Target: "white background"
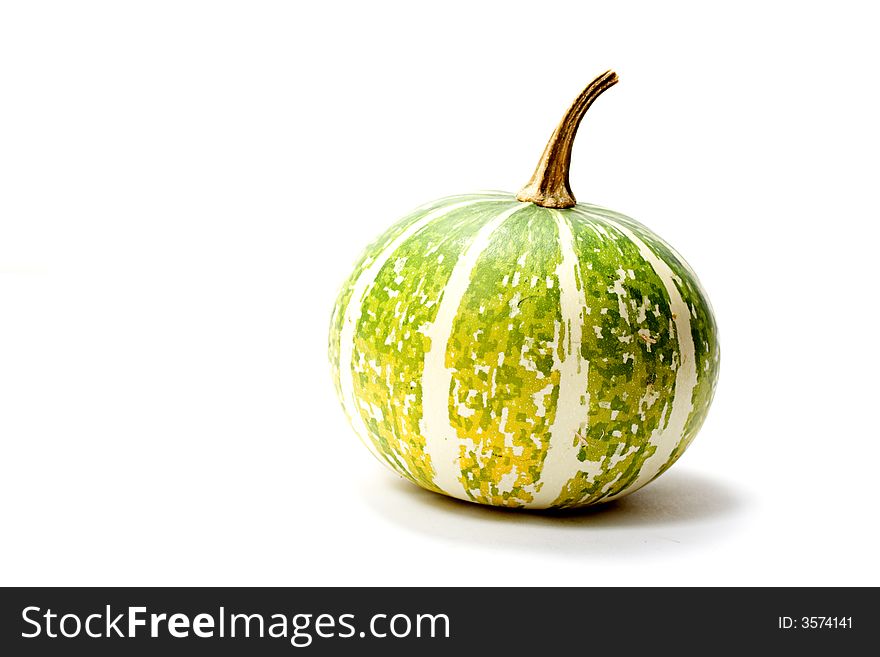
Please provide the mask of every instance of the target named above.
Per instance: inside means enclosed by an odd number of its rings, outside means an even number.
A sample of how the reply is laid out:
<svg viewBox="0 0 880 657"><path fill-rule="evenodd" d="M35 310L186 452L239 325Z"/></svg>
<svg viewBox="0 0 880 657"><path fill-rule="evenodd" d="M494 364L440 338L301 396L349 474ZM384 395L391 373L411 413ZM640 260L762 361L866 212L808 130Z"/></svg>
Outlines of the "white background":
<svg viewBox="0 0 880 657"><path fill-rule="evenodd" d="M0 549L0 584L222 585L451 584L880 584L878 510L880 299L878 295L878 41L870 3L740 2L723 11L711 3L543 2L517 3L155 2L9 2L0 9ZM484 509L426 493L380 468L351 432L337 403L326 360L327 328L336 291L363 246L409 209L438 196L489 188L515 191L527 180L552 128L583 85L609 67L622 78L589 112L575 148L571 185L580 199L620 210L651 226L681 251L700 275L716 309L722 340L721 379L714 407L695 445L663 479L613 506L562 517Z"/></svg>

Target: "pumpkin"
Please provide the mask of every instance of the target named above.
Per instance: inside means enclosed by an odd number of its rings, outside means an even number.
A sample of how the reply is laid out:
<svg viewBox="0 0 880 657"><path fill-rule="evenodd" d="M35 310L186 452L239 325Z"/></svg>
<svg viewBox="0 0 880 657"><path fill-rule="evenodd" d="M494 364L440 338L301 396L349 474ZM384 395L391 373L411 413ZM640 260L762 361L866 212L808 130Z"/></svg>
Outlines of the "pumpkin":
<svg viewBox="0 0 880 657"><path fill-rule="evenodd" d="M677 252L648 228L623 214L575 200L568 181L572 145L579 123L592 102L619 79L610 71L594 80L577 98L553 134L529 183L518 193L486 192L449 197L423 205L396 223L367 248L339 293L331 321L329 354L338 397L356 433L376 458L401 476L426 489L471 502L517 508L570 508L610 501L641 488L669 468L692 442L705 419L716 385L720 357L711 305L694 272Z"/></svg>

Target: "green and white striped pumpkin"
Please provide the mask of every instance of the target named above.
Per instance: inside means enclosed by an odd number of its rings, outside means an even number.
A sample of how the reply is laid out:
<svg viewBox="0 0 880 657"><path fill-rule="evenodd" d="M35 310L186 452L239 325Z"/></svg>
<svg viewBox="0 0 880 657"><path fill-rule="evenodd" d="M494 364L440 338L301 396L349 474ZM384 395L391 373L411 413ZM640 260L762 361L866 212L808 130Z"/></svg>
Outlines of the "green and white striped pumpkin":
<svg viewBox="0 0 880 657"><path fill-rule="evenodd" d="M708 300L692 270L670 246L634 219L596 206L546 207L500 191L449 197L421 207L394 225L367 248L339 295L332 318L329 354L338 395L355 431L374 456L403 477L427 489L481 504L528 508L575 507L617 499L650 482L679 458L701 427L714 393L718 367L716 328Z"/></svg>

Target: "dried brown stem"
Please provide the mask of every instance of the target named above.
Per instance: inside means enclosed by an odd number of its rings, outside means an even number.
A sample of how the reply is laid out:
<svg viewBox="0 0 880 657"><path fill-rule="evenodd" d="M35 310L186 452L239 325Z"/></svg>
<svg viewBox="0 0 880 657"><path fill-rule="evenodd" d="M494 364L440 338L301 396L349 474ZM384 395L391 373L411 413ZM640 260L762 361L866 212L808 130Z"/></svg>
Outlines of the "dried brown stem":
<svg viewBox="0 0 880 657"><path fill-rule="evenodd" d="M609 88L618 82L618 76L612 71L607 71L588 85L575 100L564 116L551 137L530 180L518 193L517 199L524 202L531 202L543 207L556 208L565 208L574 206L576 201L569 184L569 172L573 142L578 128L583 117L595 99Z"/></svg>

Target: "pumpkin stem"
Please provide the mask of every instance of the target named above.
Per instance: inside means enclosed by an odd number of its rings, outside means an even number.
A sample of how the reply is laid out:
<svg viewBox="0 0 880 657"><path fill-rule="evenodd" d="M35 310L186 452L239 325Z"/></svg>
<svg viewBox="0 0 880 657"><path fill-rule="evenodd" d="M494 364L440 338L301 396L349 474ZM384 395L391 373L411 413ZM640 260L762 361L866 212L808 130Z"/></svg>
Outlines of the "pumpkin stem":
<svg viewBox="0 0 880 657"><path fill-rule="evenodd" d="M569 172L573 142L582 118L595 99L609 88L618 82L618 75L612 71L608 71L591 82L575 100L564 116L552 135L529 182L517 193L517 200L524 202L531 202L543 207L554 208L567 208L575 205L576 201L569 184Z"/></svg>

